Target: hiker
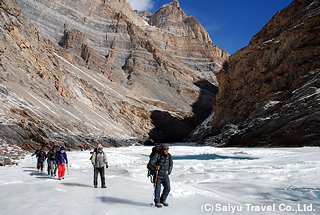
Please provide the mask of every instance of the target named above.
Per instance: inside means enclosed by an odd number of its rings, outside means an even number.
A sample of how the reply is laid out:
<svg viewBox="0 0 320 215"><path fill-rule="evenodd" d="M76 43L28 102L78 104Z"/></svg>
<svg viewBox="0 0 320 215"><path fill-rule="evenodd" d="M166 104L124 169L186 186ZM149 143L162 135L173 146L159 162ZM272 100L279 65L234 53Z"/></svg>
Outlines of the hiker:
<svg viewBox="0 0 320 215"><path fill-rule="evenodd" d="M170 191L170 181L169 176L172 172L173 164L172 158L170 153L168 152L169 148L167 144L162 144L160 153L156 153L150 160L148 164L149 167L156 170L156 174L154 184L155 182L155 189L154 193L155 197L154 199L155 205L156 207L169 206L169 205L166 201ZM164 188L162 193L160 197L161 188L161 184L162 184Z"/></svg>
<svg viewBox="0 0 320 215"><path fill-rule="evenodd" d="M102 145L100 144L99 143L97 150L94 151L91 158L91 161L93 165L94 169L94 187L97 188L98 182L98 173L100 173L101 181L101 188L106 188L105 181L105 171L104 167L105 165L107 169L108 167L108 163L106 154L103 151Z"/></svg>
<svg viewBox="0 0 320 215"><path fill-rule="evenodd" d="M37 155L40 151L41 147L39 146L37 149L31 156Z"/></svg>
<svg viewBox="0 0 320 215"><path fill-rule="evenodd" d="M59 180L64 179L65 171L65 164L69 165L68 164L68 161L66 152L65 151L65 147L63 146L61 146L59 151L56 153L55 160L58 166L58 176Z"/></svg>
<svg viewBox="0 0 320 215"><path fill-rule="evenodd" d="M52 146L48 153L47 152L47 157L48 171L48 175L50 175L54 177L56 176L57 165L56 164L55 157L57 152L56 151L56 146Z"/></svg>
<svg viewBox="0 0 320 215"><path fill-rule="evenodd" d="M39 146L36 150L31 156L33 157L33 156L38 154L40 151L41 147ZM37 164L37 169L38 167L38 162ZM33 159L32 157L32 161L33 163Z"/></svg>
<svg viewBox="0 0 320 215"><path fill-rule="evenodd" d="M42 173L43 171L44 162L47 156L46 157L46 153L45 153L43 148L40 148L40 151L36 154L37 160L37 167L38 173L40 169L41 171Z"/></svg>

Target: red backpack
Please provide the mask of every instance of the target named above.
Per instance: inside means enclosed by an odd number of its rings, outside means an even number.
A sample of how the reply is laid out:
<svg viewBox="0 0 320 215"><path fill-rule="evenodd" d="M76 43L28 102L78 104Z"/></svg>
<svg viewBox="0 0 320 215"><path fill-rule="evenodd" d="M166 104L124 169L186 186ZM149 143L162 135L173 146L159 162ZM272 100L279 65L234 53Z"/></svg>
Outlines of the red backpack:
<svg viewBox="0 0 320 215"><path fill-rule="evenodd" d="M149 157L150 160L156 153L159 153L160 155L161 151L161 146L154 146L152 149L152 151Z"/></svg>

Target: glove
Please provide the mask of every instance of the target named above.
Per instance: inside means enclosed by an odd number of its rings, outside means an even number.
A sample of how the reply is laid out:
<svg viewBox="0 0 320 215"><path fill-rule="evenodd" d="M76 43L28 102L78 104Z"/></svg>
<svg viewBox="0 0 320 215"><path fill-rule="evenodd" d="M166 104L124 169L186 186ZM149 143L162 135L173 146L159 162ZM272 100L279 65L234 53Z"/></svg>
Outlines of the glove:
<svg viewBox="0 0 320 215"><path fill-rule="evenodd" d="M93 165L94 169L96 169L96 165Z"/></svg>
<svg viewBox="0 0 320 215"><path fill-rule="evenodd" d="M106 170L108 168L108 164L106 164Z"/></svg>
<svg viewBox="0 0 320 215"><path fill-rule="evenodd" d="M66 160L66 164L68 165L68 160Z"/></svg>

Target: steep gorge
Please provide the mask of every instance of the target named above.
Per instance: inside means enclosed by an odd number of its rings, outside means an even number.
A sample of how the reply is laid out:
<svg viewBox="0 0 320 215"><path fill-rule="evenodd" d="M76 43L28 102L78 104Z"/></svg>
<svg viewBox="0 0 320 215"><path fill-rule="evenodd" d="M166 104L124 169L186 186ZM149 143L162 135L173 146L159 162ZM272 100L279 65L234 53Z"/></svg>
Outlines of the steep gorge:
<svg viewBox="0 0 320 215"><path fill-rule="evenodd" d="M286 8L280 11L266 24L262 30L253 37L249 45L232 55L226 65L217 75L219 87L213 114L189 136L189 141L197 141L202 144L210 144L214 146L320 146L320 78L320 5L318 1L310 0L295 0Z"/></svg>

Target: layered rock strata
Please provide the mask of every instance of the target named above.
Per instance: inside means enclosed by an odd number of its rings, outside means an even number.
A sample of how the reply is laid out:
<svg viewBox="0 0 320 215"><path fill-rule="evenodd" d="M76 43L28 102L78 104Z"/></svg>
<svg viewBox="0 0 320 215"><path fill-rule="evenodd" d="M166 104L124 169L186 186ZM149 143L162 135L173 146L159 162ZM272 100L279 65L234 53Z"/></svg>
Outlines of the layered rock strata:
<svg viewBox="0 0 320 215"><path fill-rule="evenodd" d="M106 146L116 146L130 144L132 139L138 141L151 137L157 141L179 141L211 113L212 101L215 96L217 84L215 74L221 67L224 61L228 59L228 54L208 41L200 40L188 35L181 36L148 24L146 20L137 15L125 1L112 0L104 1L97 0L47 1L21 0L15 1L5 0L0 3L1 14L0 25L1 34L0 53L0 91L1 95L0 114L0 138L9 144L18 144L25 149L32 150L38 146L64 145L68 148L80 147L84 143L91 146L101 143ZM158 120L172 120L167 124ZM179 139L169 139L176 134Z"/></svg>

